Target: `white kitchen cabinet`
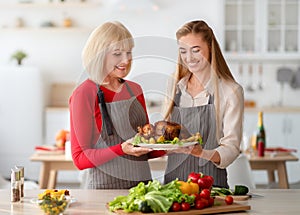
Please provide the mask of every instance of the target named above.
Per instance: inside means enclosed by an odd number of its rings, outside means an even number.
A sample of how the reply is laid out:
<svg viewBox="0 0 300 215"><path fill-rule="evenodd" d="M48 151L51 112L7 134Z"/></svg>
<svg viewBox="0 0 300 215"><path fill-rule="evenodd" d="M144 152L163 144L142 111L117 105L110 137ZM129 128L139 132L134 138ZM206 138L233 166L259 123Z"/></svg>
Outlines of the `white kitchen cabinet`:
<svg viewBox="0 0 300 215"><path fill-rule="evenodd" d="M282 52L297 52L298 48L298 41L299 35L298 31L299 27L299 7L300 1L296 0L269 0L267 6L267 12L268 10L267 17L267 52L273 52L277 51Z"/></svg>
<svg viewBox="0 0 300 215"><path fill-rule="evenodd" d="M250 56L248 55L254 56L255 60L262 60L259 56L272 58L275 57L287 55L293 58L297 58L295 55L299 57L300 49L299 45L300 37L299 33L300 25L299 17L300 11L300 0L225 0L224 3L225 17L224 22L224 33L225 39L224 48L229 58L238 58L242 55ZM253 60L251 58L247 60Z"/></svg>
<svg viewBox="0 0 300 215"><path fill-rule="evenodd" d="M264 125L267 139L266 140L267 147L284 147L298 150L295 154L300 159L300 144L299 140L300 128L300 111L264 111ZM257 125L257 112L251 112L245 112L244 123L244 135L250 136L256 131ZM287 162L287 169L290 183L300 182L300 172L298 171L300 168L300 161L296 162ZM267 174L259 171L254 172L256 183L267 183Z"/></svg>
<svg viewBox="0 0 300 215"><path fill-rule="evenodd" d="M255 6L255 0L249 0L245 1L237 0L226 0L225 3L225 51L236 52L252 52L255 50L256 22L255 18L256 13Z"/></svg>
<svg viewBox="0 0 300 215"><path fill-rule="evenodd" d="M300 144L299 140L300 128L300 113L267 113L265 119L266 123L265 123L268 129L267 134L269 136L268 140L270 146L278 146L285 147L298 150L295 154L300 158ZM299 173L300 165L300 161L296 162L287 162L287 169L289 177L289 183L300 182L300 171Z"/></svg>

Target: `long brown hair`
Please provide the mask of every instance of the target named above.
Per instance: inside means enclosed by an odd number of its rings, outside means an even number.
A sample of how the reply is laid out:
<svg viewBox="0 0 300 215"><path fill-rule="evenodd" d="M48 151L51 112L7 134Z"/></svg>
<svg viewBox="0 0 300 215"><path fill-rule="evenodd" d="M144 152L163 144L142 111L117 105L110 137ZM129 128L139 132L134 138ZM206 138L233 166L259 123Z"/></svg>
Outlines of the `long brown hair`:
<svg viewBox="0 0 300 215"><path fill-rule="evenodd" d="M207 23L201 20L192 21L185 24L176 32L177 42L182 37L191 34L198 35L203 38L201 39L206 42L209 48L210 54L208 61L209 61L211 69L211 79L214 86L214 93L216 108L216 113L220 112L219 111L219 92L218 79L222 79L228 81L235 81L233 76L224 58L218 43L212 30L207 24ZM167 107L165 115L165 119L169 118L172 111L174 105L174 101L176 90L176 86L179 81L184 77L192 73L185 67L179 53L178 55L178 60L176 68L176 72L174 74L174 82L172 86L171 94L168 98ZM216 118L217 123L220 121L217 113Z"/></svg>

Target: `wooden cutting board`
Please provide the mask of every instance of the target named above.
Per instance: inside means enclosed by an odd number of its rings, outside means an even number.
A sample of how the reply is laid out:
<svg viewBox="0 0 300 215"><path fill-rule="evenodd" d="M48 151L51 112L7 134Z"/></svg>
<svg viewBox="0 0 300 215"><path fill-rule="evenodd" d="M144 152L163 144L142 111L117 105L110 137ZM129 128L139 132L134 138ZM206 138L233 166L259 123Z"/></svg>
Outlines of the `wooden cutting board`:
<svg viewBox="0 0 300 215"><path fill-rule="evenodd" d="M195 209L192 209L188 211L173 212L165 213L147 213L147 215L167 215L165 214L174 215L195 215L208 214L212 214L228 212L244 211L249 210L252 208L248 205L238 203L234 203L231 205L226 205L224 201L225 200L221 200L215 199L215 203L220 204L220 205L207 208L199 210ZM121 210L114 212L119 215L140 215L145 214L140 212L127 213Z"/></svg>

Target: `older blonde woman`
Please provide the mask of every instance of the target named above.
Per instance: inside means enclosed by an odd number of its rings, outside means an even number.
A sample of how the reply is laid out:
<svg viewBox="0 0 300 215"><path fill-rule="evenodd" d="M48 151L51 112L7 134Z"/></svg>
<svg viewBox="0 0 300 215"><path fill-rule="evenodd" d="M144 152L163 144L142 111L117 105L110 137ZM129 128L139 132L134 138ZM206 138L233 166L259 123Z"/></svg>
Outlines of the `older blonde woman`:
<svg viewBox="0 0 300 215"><path fill-rule="evenodd" d="M87 41L82 53L82 59L88 78L74 90L69 102L70 110L70 126L72 157L76 166L81 170L86 169L87 171L84 183L86 188L97 189L126 189L136 185L141 181L145 182L152 179L148 162L150 149L139 147L135 147L130 143L130 139L136 134L137 127L148 123L148 116L146 110L144 96L141 87L136 83L124 79L128 74L131 68L132 50L134 43L132 36L126 27L118 22L107 22L95 29L91 34Z"/></svg>
<svg viewBox="0 0 300 215"><path fill-rule="evenodd" d="M168 155L168 160L165 178L166 183L176 178L182 180L186 180L189 172L201 172L214 177L214 186L228 187L227 178L226 167L236 159L240 152L240 145L242 134L242 127L244 108L244 102L243 89L234 79L226 63L212 29L203 20L197 20L186 23L176 33L179 49L179 53L177 71L174 76L172 88L168 97L168 104L166 107L166 119L182 124L192 133L200 132L203 137L203 146L198 144L193 147L187 147Z"/></svg>

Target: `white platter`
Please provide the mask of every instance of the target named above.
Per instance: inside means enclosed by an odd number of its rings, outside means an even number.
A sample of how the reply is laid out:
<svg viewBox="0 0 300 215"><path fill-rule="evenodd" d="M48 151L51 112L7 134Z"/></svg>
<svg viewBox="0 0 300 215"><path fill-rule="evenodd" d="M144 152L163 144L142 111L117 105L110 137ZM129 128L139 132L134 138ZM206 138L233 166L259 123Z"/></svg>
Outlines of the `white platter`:
<svg viewBox="0 0 300 215"><path fill-rule="evenodd" d="M154 150L172 150L180 148L185 147L191 146L196 144L199 142L186 142L180 145L178 144L161 144L155 143L157 144L141 143L137 144L137 146L148 148L150 148Z"/></svg>

